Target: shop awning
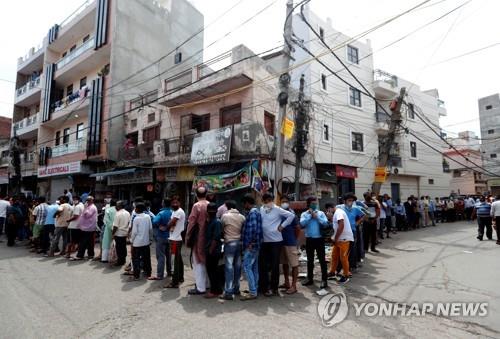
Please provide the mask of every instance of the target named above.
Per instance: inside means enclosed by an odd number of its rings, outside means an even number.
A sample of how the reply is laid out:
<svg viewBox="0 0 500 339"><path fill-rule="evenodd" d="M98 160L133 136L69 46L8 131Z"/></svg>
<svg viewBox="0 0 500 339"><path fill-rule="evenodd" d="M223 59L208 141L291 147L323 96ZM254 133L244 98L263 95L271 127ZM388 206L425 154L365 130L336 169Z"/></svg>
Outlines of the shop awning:
<svg viewBox="0 0 500 339"><path fill-rule="evenodd" d="M106 172L96 173L90 175L90 177L105 177L122 174L133 173L136 171L136 168L129 168L127 169L119 170Z"/></svg>

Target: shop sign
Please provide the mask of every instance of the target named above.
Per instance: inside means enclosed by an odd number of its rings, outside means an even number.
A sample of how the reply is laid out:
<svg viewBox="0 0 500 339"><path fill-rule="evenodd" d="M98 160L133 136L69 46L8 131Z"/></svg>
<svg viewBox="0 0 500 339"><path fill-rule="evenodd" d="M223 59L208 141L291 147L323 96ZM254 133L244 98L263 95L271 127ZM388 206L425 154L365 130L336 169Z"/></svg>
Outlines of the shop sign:
<svg viewBox="0 0 500 339"><path fill-rule="evenodd" d="M353 179L357 178L357 170L355 167L351 167L347 166L336 165L335 170L336 168L336 176L342 178L346 178Z"/></svg>
<svg viewBox="0 0 500 339"><path fill-rule="evenodd" d="M232 129L228 127L206 131L195 135L192 146L191 159L191 163L195 165L204 165L229 162L231 145Z"/></svg>
<svg viewBox="0 0 500 339"><path fill-rule="evenodd" d="M386 181L387 175L387 169L384 167L377 167L375 171L375 177L374 179L375 183L383 183Z"/></svg>
<svg viewBox="0 0 500 339"><path fill-rule="evenodd" d="M137 169L135 172L129 173L120 174L108 176L108 186L119 185L127 185L145 183L153 183L153 169Z"/></svg>
<svg viewBox="0 0 500 339"><path fill-rule="evenodd" d="M295 124L293 120L286 118L285 119L282 126L282 133L285 137L287 139L291 139L293 135L295 126Z"/></svg>
<svg viewBox="0 0 500 339"><path fill-rule="evenodd" d="M232 173L222 174L217 174L202 176L195 177L193 183L193 189L196 189L198 187L206 187L209 192L215 193L219 193L228 192L249 187L251 183L251 166L247 166L237 171Z"/></svg>
<svg viewBox="0 0 500 339"><path fill-rule="evenodd" d="M38 177L46 177L71 174L81 172L81 163L79 162L73 162L71 163L64 164L45 166L47 167L39 167L38 170Z"/></svg>

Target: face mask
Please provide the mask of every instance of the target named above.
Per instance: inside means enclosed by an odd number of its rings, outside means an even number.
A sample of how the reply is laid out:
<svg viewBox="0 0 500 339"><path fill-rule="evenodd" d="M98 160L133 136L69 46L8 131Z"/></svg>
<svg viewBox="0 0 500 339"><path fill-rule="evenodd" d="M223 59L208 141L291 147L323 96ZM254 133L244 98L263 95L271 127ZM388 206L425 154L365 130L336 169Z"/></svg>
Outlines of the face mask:
<svg viewBox="0 0 500 339"><path fill-rule="evenodd" d="M318 206L317 204L311 204L310 207L311 209L316 210Z"/></svg>
<svg viewBox="0 0 500 339"><path fill-rule="evenodd" d="M282 203L281 206L281 208L285 209L285 210L289 208L289 203Z"/></svg>
<svg viewBox="0 0 500 339"><path fill-rule="evenodd" d="M104 201L106 204L109 204L111 200L111 198L105 198Z"/></svg>
<svg viewBox="0 0 500 339"><path fill-rule="evenodd" d="M345 205L350 208L353 206L353 201L349 201L348 203L347 201Z"/></svg>

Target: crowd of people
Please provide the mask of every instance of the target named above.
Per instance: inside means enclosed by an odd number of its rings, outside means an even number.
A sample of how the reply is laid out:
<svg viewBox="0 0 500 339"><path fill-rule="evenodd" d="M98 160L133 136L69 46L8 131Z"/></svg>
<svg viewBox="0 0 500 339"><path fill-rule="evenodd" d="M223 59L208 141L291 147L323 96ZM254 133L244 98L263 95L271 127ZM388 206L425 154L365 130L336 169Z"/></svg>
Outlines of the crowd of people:
<svg viewBox="0 0 500 339"><path fill-rule="evenodd" d="M322 210L316 197L308 197L305 207L299 211L292 209L289 199L283 196L277 205L272 194L266 192L262 197L262 206L258 207L252 194L243 195L239 211L237 201L228 200L219 206L203 186L195 191L197 201L186 216L178 196L165 198L161 209L155 215L150 209L150 202L136 198L130 207L123 201L106 198L102 209L97 209L93 197L87 194L78 197L68 190L50 205L43 196L33 201L22 197L0 197L0 233L5 229L8 247L28 238L31 252L51 257L60 256L72 261L96 260L118 267L124 267L124 274L130 276L129 281L137 281L142 277L151 280L168 280L164 288L178 288L184 281L183 246L191 250L190 263L194 273L195 287L187 292L191 295L203 295L208 298L252 300L260 294L269 297L284 294L290 295L298 291L301 248L306 250L307 273L301 283L304 287L314 285L315 258L318 258L321 275L319 289L325 289L332 280L345 285L352 277L352 272L360 268L367 252L379 253L377 246L384 238L396 233L457 220L457 202L451 198L445 200L423 196L419 199L411 195L404 203L398 199L395 203L387 194L379 196L372 192L366 192L361 201L352 193L345 194L338 205L327 203ZM463 202L464 219L478 219L478 240L492 239L494 226L500 223L500 195L494 203L490 197L482 197L477 201L467 196ZM154 273L151 260L151 246L154 242L157 263ZM243 271L249 288L242 292L239 286ZM327 244L331 244L331 254L327 255ZM99 254L95 253L97 239L99 244Z"/></svg>

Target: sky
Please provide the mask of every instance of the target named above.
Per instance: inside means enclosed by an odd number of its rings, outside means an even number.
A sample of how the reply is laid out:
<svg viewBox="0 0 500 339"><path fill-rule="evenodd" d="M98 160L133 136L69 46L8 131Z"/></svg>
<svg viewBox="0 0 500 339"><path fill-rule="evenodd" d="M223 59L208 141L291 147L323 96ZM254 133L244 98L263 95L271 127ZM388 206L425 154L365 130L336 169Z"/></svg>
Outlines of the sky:
<svg viewBox="0 0 500 339"><path fill-rule="evenodd" d="M450 60L465 53L500 42L500 27L498 20L500 0L431 0L420 9L368 35L373 47L375 68L379 68L417 84L423 89L437 88L446 105L448 116L441 119L441 126L452 137L459 131L470 130L479 133L477 99L500 92L500 44L480 52ZM204 51L204 59L215 56L239 44L244 44L257 53L279 45L282 39L286 0L189 0L205 15L205 26L209 25L204 33L205 46L218 41ZM2 1L0 8L0 43L3 47L0 56L0 115L11 116L14 97L14 84L8 81L15 80L18 57L26 54L30 47L39 44L52 25L62 21L84 2L84 0L19 0L15 1ZM351 36L358 34L393 16L422 2L424 0L311 0L310 5L312 10L324 18L331 17L333 28ZM378 53L377 50L464 3L462 8ZM242 23L270 4L272 5L246 23ZM232 7L225 16L220 15Z"/></svg>

